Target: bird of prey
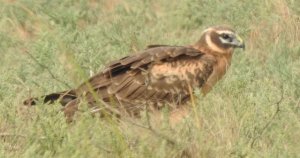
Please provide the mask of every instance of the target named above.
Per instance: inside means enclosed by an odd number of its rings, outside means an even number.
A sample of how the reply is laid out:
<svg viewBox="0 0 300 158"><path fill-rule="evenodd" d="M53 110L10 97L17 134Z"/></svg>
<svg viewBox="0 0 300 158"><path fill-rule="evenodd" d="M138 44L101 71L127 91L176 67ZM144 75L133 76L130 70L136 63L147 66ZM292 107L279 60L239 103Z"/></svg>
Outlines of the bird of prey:
<svg viewBox="0 0 300 158"><path fill-rule="evenodd" d="M125 114L131 116L135 116L139 115L140 111L148 107L152 109L158 110L165 106L175 109L186 105L191 98L192 91L199 87L204 94L208 93L216 82L221 79L226 72L231 63L232 56L235 48L245 48L244 42L234 30L226 26L214 26L208 28L202 32L200 39L194 44L186 46L152 45L136 54L130 55L112 62L101 72L92 77L75 89L50 94L36 98L30 98L24 101L24 105L35 105L40 98L45 103L60 102L64 107L64 112L67 118L71 120L80 103L85 102L93 109L101 112L103 110L120 115Z"/></svg>

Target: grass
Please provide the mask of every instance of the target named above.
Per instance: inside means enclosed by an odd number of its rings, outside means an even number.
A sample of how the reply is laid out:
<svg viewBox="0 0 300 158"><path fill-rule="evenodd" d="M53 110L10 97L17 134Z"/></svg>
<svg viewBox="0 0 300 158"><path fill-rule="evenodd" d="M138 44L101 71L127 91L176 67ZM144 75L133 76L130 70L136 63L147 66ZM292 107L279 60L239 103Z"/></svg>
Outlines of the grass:
<svg viewBox="0 0 300 158"><path fill-rule="evenodd" d="M60 1L2 0L0 4L0 63L0 157L179 157L183 156L202 157L300 157L300 14L300 2L295 0L254 0L250 1L238 0L223 1L219 0L204 1L196 0L169 1L165 0L156 1L152 0L70 0ZM247 47L245 52L237 51L234 56L232 66L224 79L218 83L206 97L197 94L197 114L192 112L190 116L175 128L170 128L165 121L154 130L147 127L147 119L136 120L142 127L126 122L120 125L92 117L86 112L81 113L75 124L67 125L58 105L49 106L43 105L28 109L21 106L22 101L29 96L36 96L73 87L79 84L91 75L101 70L108 61L120 58L130 53L136 53L150 44L164 44L183 45L195 42L204 28L219 24L227 24L236 28L244 39Z"/></svg>

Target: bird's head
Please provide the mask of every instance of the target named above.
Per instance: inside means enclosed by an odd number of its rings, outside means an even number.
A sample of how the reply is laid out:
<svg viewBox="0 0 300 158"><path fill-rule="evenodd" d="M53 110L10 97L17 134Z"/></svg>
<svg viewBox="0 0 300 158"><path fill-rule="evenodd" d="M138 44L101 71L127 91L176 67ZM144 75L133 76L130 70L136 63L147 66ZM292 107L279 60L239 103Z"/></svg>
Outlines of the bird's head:
<svg viewBox="0 0 300 158"><path fill-rule="evenodd" d="M232 52L234 48L241 48L245 49L245 45L243 40L242 39L234 30L229 27L225 26L213 26L215 27L211 27L203 31L202 35L200 39L196 44L196 47L205 47L215 52L223 54L225 53Z"/></svg>

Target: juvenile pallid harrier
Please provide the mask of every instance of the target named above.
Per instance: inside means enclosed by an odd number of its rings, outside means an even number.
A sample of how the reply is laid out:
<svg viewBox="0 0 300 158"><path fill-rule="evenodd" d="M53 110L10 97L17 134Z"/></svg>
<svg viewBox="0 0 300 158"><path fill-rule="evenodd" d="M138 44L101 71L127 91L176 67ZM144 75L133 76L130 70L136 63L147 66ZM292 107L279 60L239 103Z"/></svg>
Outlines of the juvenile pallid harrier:
<svg viewBox="0 0 300 158"><path fill-rule="evenodd" d="M51 94L40 97L46 103L52 103L57 100L64 106L64 112L68 119L72 119L73 115L78 109L78 105L83 101L87 103L95 111L105 110L119 115L124 114L131 116L137 116L139 112L147 107L158 110L165 105L173 109L183 106L190 100L191 90L196 88L200 88L204 94L210 91L213 85L223 76L230 65L233 52L235 48L245 48L244 42L233 29L223 26L215 26L204 30L199 41L192 45L184 46L152 45L139 53L128 56L112 62L101 72L91 78L82 84L77 88L70 90ZM31 98L24 101L24 105L35 105L38 98Z"/></svg>

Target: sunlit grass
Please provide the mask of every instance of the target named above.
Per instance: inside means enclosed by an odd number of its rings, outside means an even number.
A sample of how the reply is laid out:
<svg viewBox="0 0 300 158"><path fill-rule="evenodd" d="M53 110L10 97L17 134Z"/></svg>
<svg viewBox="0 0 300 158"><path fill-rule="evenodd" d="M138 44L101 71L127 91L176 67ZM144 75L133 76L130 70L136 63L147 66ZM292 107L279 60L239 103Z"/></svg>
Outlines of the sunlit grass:
<svg viewBox="0 0 300 158"><path fill-rule="evenodd" d="M0 112L0 157L169 157L179 157L183 156L202 157L299 157L300 145L300 42L300 2L292 0L256 0L250 1L232 0L224 1L214 0L210 1L184 0L176 2L165 0L158 1L150 0L98 0L35 1L27 0L2 0L0 4ZM246 52L237 51L234 56L232 66L226 75L207 96L203 97L196 91L195 100L196 106L186 120L171 128L166 118L150 127L145 113L141 119L125 120L118 123L93 117L85 106L73 124L66 124L60 105L41 105L31 108L22 107L22 101L29 96L37 96L74 87L102 69L109 61L123 57L131 53L136 53L150 44L187 45L196 42L205 27L221 24L231 25L239 32L246 42ZM166 109L164 114L167 119L168 112Z"/></svg>

